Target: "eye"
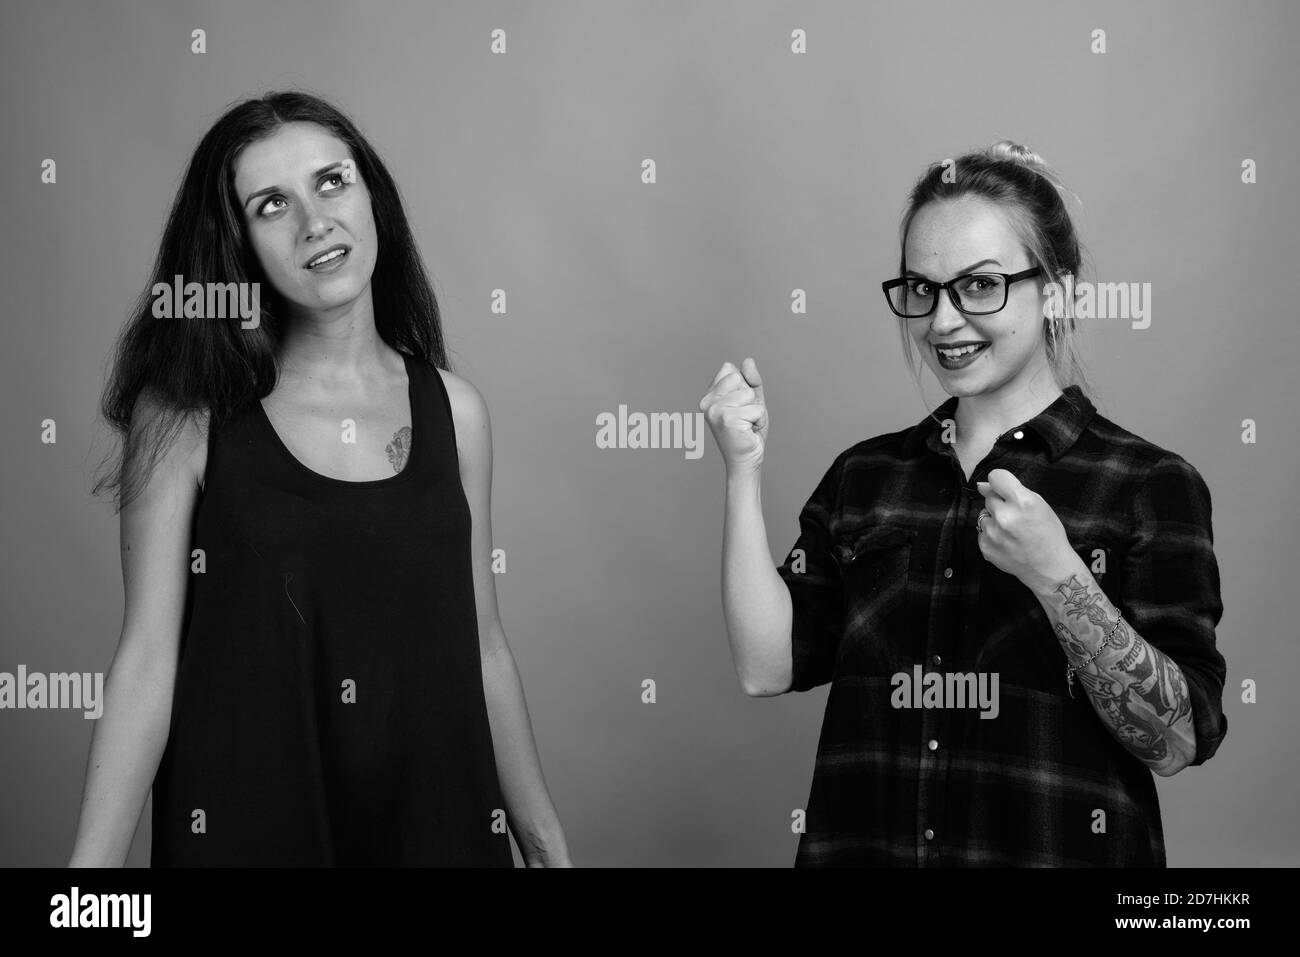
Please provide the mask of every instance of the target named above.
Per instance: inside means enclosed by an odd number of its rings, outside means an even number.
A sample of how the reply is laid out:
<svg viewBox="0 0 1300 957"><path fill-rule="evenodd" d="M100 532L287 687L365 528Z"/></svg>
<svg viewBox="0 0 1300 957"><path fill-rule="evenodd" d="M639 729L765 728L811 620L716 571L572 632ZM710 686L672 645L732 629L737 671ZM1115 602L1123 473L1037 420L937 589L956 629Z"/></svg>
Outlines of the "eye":
<svg viewBox="0 0 1300 957"><path fill-rule="evenodd" d="M267 210L271 203L279 201L280 202L284 202L284 197L277 195L273 195L267 199L264 203L259 206L257 215L262 216L266 215ZM272 210L272 212L277 212L280 210Z"/></svg>
<svg viewBox="0 0 1300 957"><path fill-rule="evenodd" d="M929 281L922 279L909 279L907 283L907 289L912 294L922 296L928 296L932 294L931 285Z"/></svg>
<svg viewBox="0 0 1300 957"><path fill-rule="evenodd" d="M962 295L972 299L991 300L1003 294L1004 281L1000 275L994 274L977 274L969 277L963 282Z"/></svg>
<svg viewBox="0 0 1300 957"><path fill-rule="evenodd" d="M347 184L341 173L330 173L323 176L320 181L322 187L329 183L337 184L321 191L336 191L345 188ZM283 196L277 194L268 198L258 209L257 214L263 217L280 211L280 209L271 209L271 204L276 202L287 203Z"/></svg>

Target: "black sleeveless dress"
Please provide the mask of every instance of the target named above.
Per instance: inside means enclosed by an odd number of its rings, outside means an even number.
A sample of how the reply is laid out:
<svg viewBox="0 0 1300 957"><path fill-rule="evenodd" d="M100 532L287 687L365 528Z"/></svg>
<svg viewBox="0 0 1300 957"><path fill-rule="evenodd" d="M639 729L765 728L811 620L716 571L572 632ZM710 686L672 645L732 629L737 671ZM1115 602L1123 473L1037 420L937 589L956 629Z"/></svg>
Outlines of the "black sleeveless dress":
<svg viewBox="0 0 1300 957"><path fill-rule="evenodd" d="M471 517L460 479L450 401L436 367L406 355L413 439L407 464L390 478L358 482L334 479L309 470L284 446L259 402L209 435L205 484L193 518L192 549L203 549L204 569L191 568L169 737L153 786L152 866L513 866L484 695L470 552Z"/></svg>

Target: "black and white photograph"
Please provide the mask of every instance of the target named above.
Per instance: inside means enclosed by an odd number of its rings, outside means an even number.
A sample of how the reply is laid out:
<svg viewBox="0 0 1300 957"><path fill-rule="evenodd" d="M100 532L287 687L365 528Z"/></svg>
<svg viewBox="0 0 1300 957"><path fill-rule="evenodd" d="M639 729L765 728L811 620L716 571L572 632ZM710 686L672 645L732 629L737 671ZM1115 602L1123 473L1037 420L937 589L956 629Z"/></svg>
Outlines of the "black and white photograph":
<svg viewBox="0 0 1300 957"><path fill-rule="evenodd" d="M414 933L418 914L380 914L363 894L436 892L448 915L495 894L566 924L579 896L617 932L655 931L664 895L684 896L721 928L780 893L785 915L848 906L924 923L938 901L1005 923L1007 940L1149 941L1161 929L1241 943L1263 898L1250 882L1300 864L1295 700L1300 654L1290 608L1300 344L1295 315L1300 7L1288 0L1099 2L830 0L192 0L0 0L4 135L3 566L0 617L0 877L23 891L0 908L6 927L76 940L187 939L238 894L318 902L297 942L332 941L331 908ZM508 889L484 868L601 870L598 880ZM769 884L765 871L869 870L844 880ZM522 912L475 925L502 934L539 920Z"/></svg>

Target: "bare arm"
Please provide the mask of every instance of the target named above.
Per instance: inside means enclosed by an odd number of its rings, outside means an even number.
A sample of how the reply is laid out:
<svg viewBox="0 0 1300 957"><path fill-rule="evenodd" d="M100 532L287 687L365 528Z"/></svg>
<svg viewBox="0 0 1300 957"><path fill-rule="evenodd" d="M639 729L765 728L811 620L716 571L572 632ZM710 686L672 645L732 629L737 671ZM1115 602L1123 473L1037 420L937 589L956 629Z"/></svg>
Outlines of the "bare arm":
<svg viewBox="0 0 1300 957"><path fill-rule="evenodd" d="M492 539L490 496L492 472L492 448L490 422L487 407L479 392L468 381L448 373L442 373L453 409L462 482L472 515L471 549L484 687L498 773L509 823L527 867L570 866L565 838L543 776L521 680L500 619L491 561Z"/></svg>
<svg viewBox="0 0 1300 957"><path fill-rule="evenodd" d="M793 608L790 593L772 561L761 506L761 467L770 426L761 377L753 358L745 358L740 369L730 362L724 362L699 405L718 445L726 471L722 564L723 611L733 663L745 693L753 696L771 696L789 691L793 682L792 640Z"/></svg>
<svg viewBox="0 0 1300 957"><path fill-rule="evenodd" d="M1186 679L1176 663L1145 640L1124 621L1111 632L1120 615L1077 554L1073 573L1035 591L1071 664L1077 669L1075 677L1086 692L1093 707L1119 743L1160 776L1171 776L1188 765L1197 753L1192 710ZM1105 634L1112 633L1109 643L1089 665L1083 665L1102 645Z"/></svg>
<svg viewBox="0 0 1300 957"><path fill-rule="evenodd" d="M181 625L188 579L191 519L198 492L196 469L207 447L192 423L161 456L145 490L120 512L120 546L125 595L123 626L107 679L105 708L93 731L77 831L69 867L121 867L125 862L168 735ZM137 403L137 417L147 420L158 410L144 399Z"/></svg>
<svg viewBox="0 0 1300 957"><path fill-rule="evenodd" d="M733 661L745 692L752 696L778 695L789 690L793 679L792 648L792 603L789 590L777 571L771 557L761 506L760 473L756 471L727 475L722 558L723 609Z"/></svg>

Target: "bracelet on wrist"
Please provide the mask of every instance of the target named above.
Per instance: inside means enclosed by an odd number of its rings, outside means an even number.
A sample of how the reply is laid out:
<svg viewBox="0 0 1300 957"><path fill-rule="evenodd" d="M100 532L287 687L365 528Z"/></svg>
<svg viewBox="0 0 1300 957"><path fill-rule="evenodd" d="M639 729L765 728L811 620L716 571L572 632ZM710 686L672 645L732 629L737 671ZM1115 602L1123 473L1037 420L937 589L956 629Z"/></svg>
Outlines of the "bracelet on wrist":
<svg viewBox="0 0 1300 957"><path fill-rule="evenodd" d="M1067 663L1067 688L1073 699L1073 685L1075 672L1090 665L1110 644L1112 639L1117 632L1123 620L1122 613L1117 613L1117 620L1105 635L1103 641L1095 652L1078 669Z"/></svg>

